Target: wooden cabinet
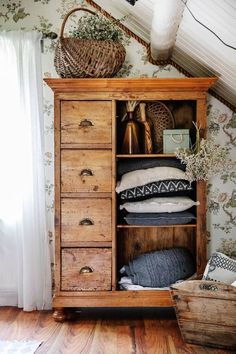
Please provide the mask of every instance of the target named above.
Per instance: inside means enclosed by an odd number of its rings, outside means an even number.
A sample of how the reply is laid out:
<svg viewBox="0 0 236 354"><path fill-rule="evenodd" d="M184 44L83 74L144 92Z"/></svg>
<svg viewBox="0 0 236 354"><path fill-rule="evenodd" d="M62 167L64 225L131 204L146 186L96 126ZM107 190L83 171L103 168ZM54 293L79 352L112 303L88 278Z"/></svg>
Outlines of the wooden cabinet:
<svg viewBox="0 0 236 354"><path fill-rule="evenodd" d="M117 179L117 164L124 159L128 162L137 158L175 158L174 155L153 154L147 155L123 155L120 150L121 142L120 127L126 100L151 101L163 101L175 115L176 127L189 128L193 119L201 128L201 137L206 134L206 96L208 88L215 82L216 78L144 79L46 79L47 84L53 89L55 101L55 246L55 291L53 305L56 309L54 316L55 320L65 320L63 309L73 307L137 307L172 306L169 290L153 291L121 291L118 286L119 268L141 253L179 246L188 248L196 259L196 271L199 275L204 269L206 261L206 187L204 182L197 183L195 190L195 198L201 202L196 209L196 222L184 225L150 226L125 224L119 214L117 196L115 190Z"/></svg>

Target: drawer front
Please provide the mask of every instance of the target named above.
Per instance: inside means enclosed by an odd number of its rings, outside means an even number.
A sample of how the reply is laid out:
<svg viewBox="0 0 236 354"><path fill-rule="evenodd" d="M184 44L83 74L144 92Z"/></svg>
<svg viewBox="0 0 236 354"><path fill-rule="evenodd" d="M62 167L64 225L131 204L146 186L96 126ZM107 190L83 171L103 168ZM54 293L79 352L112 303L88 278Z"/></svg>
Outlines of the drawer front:
<svg viewBox="0 0 236 354"><path fill-rule="evenodd" d="M62 101L61 106L61 143L87 143L111 143L111 138L112 106L111 101Z"/></svg>
<svg viewBox="0 0 236 354"><path fill-rule="evenodd" d="M61 234L62 242L74 242L78 241L82 242L101 241L111 241L111 199L79 198L81 199L63 198L61 202Z"/></svg>
<svg viewBox="0 0 236 354"><path fill-rule="evenodd" d="M100 291L111 290L111 249L105 248L66 248L62 250L62 265L61 286L61 290L70 291Z"/></svg>
<svg viewBox="0 0 236 354"><path fill-rule="evenodd" d="M61 150L61 192L111 192L111 151L107 150Z"/></svg>

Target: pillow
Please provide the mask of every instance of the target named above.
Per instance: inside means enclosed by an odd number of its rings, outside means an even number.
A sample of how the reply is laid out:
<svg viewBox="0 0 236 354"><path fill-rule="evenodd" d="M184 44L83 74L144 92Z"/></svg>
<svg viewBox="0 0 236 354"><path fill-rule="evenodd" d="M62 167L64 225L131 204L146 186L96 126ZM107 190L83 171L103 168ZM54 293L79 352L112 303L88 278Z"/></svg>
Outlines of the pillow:
<svg viewBox="0 0 236 354"><path fill-rule="evenodd" d="M138 158L134 158L130 159L125 159L119 160L118 164L117 165L117 173L119 177L126 173L137 170L142 169L144 169L156 167L172 167L180 169L184 171L185 171L186 167L186 165L181 163L182 162L178 159L174 158L150 158L146 159Z"/></svg>
<svg viewBox="0 0 236 354"><path fill-rule="evenodd" d="M199 205L201 203L197 202L194 202L193 200L186 196L187 197L167 197L153 198L141 201L135 202L128 202L121 205L120 206L120 210L124 209L129 212L134 213L167 213L178 212L186 210L190 208L195 205Z"/></svg>
<svg viewBox="0 0 236 354"><path fill-rule="evenodd" d="M117 183L116 192L118 193L122 192L124 190L135 187L144 185L149 183L158 181L162 180L179 179L187 180L185 173L185 172L179 169L171 167L155 167L153 168L137 170L130 172L127 173L122 176L121 181Z"/></svg>
<svg viewBox="0 0 236 354"><path fill-rule="evenodd" d="M208 262L203 275L203 279L206 280L220 281L226 283L226 284L230 284L235 281L236 277L236 260L234 260L220 252L214 252Z"/></svg>
<svg viewBox="0 0 236 354"><path fill-rule="evenodd" d="M152 182L147 184L122 191L120 195L121 200L128 201L140 200L152 197L161 195L162 196L170 196L171 194L178 195L186 195L186 192L193 191L192 185L189 181L183 180L176 180L170 179L172 180L167 180Z"/></svg>
<svg viewBox="0 0 236 354"><path fill-rule="evenodd" d="M148 225L152 226L165 225L172 225L187 224L195 221L196 217L191 213L187 211L182 211L184 212L171 213L173 214L165 213L128 213L124 218L128 225Z"/></svg>
<svg viewBox="0 0 236 354"><path fill-rule="evenodd" d="M193 258L190 252L185 248L170 248L172 249L156 251L142 254L130 261L128 265L125 265L125 274L131 279L133 284L150 287L164 287L169 286L178 280L187 278L193 274L195 270L195 263Z"/></svg>

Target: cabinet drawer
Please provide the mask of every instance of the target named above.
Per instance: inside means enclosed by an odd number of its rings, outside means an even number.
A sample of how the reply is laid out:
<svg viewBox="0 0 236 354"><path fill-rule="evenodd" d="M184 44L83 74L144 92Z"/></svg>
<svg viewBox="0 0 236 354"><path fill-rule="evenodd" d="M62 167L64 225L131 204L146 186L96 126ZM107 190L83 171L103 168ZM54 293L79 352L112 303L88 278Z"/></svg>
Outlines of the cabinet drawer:
<svg viewBox="0 0 236 354"><path fill-rule="evenodd" d="M62 250L62 265L61 286L61 290L78 291L111 290L111 249L106 248L102 249L94 248L66 248Z"/></svg>
<svg viewBox="0 0 236 354"><path fill-rule="evenodd" d="M61 150L61 192L111 192L111 151L107 150Z"/></svg>
<svg viewBox="0 0 236 354"><path fill-rule="evenodd" d="M111 133L112 111L111 101L62 101L61 106L61 143L81 143L79 144L87 143L85 144L94 143L111 143Z"/></svg>
<svg viewBox="0 0 236 354"><path fill-rule="evenodd" d="M79 198L81 199L63 198L61 202L61 234L62 242L74 242L78 241L82 242L101 241L111 241L111 199Z"/></svg>

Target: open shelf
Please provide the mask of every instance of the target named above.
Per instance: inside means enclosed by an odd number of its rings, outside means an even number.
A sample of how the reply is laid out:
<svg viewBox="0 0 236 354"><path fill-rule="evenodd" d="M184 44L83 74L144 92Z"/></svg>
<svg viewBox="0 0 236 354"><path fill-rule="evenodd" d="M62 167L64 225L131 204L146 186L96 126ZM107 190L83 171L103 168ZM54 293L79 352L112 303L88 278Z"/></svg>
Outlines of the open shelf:
<svg viewBox="0 0 236 354"><path fill-rule="evenodd" d="M123 225L119 224L118 226L117 224L117 228L161 228L165 227L169 228L174 227L176 228L177 227L183 228L190 227L194 228L198 225L194 224L188 224L174 225L176 224L170 225Z"/></svg>
<svg viewBox="0 0 236 354"><path fill-rule="evenodd" d="M161 158L172 157L172 158L177 156L174 154L117 154L116 157L119 158L151 158L156 157Z"/></svg>

